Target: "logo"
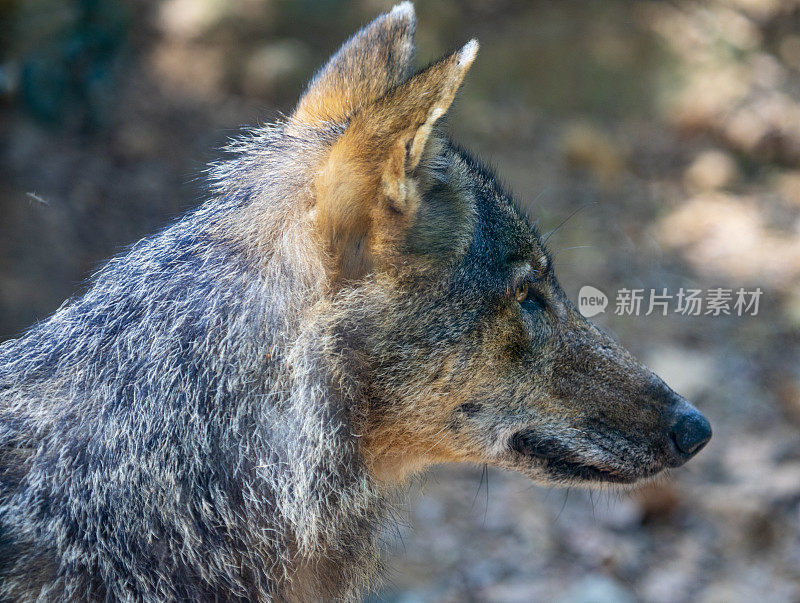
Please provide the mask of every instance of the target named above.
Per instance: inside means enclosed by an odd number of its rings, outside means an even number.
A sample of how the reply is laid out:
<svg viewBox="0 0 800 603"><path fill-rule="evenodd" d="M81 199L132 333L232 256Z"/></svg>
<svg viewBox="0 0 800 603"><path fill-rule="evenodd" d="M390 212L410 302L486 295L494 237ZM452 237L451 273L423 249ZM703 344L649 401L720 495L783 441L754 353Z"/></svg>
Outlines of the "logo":
<svg viewBox="0 0 800 603"><path fill-rule="evenodd" d="M591 286L586 285L580 288L578 299L579 302L578 307L581 314L586 318L590 318L604 312L608 304L608 298L603 292L596 288Z"/></svg>
<svg viewBox="0 0 800 603"><path fill-rule="evenodd" d="M682 287L672 294L665 287L659 290L639 288L635 289L621 288L616 291L614 312L615 316L649 316L654 313L663 316L670 314L679 314L685 316L757 316L763 291L758 287L751 290L743 288L738 289L717 287L706 290L686 288ZM593 286L586 285L580 288L578 296L578 308L583 317L590 318L606 311L609 301L607 295Z"/></svg>

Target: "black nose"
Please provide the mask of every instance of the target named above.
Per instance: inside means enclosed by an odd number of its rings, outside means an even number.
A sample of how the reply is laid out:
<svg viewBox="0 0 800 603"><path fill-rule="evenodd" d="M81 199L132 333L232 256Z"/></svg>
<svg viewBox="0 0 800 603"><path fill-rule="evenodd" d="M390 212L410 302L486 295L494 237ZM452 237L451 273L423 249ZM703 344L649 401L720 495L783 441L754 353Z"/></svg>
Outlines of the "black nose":
<svg viewBox="0 0 800 603"><path fill-rule="evenodd" d="M688 403L684 403L679 409L670 431L670 435L677 448L687 460L701 450L711 438L712 432L709 422L703 415Z"/></svg>

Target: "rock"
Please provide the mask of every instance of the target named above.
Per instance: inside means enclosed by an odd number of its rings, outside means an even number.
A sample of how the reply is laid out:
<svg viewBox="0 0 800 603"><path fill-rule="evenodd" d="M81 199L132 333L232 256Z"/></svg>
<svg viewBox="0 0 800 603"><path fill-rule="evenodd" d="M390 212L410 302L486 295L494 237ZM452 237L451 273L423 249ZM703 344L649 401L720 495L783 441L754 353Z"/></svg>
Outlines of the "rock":
<svg viewBox="0 0 800 603"><path fill-rule="evenodd" d="M168 0L159 6L157 22L161 30L172 35L187 39L199 38L206 31L223 18L226 8L226 3L209 0Z"/></svg>
<svg viewBox="0 0 800 603"><path fill-rule="evenodd" d="M699 154L687 170L683 178L688 188L698 191L715 190L729 186L738 176L736 164L729 154L716 150L708 150Z"/></svg>
<svg viewBox="0 0 800 603"><path fill-rule="evenodd" d="M632 603L636 600L633 595L609 577L599 574L591 574L570 588L562 598L558 599L561 603Z"/></svg>

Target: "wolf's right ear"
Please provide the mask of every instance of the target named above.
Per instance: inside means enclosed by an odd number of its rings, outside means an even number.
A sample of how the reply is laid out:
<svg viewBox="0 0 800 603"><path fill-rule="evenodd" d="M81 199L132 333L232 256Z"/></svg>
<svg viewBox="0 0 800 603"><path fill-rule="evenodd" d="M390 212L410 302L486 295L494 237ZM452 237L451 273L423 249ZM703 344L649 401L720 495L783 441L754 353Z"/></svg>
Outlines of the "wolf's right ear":
<svg viewBox="0 0 800 603"><path fill-rule="evenodd" d="M310 126L323 125L327 122L343 122L358 109L372 102L409 77L412 71L415 48L413 42L416 26L414 9L411 2L402 2L387 13L380 16L351 37L316 75L298 104L291 118L294 122Z"/></svg>
<svg viewBox="0 0 800 603"><path fill-rule="evenodd" d="M314 178L315 220L332 263L333 272L339 280L356 279L368 272L377 260L384 264L402 264L401 239L412 223L422 200L423 184L429 181L425 158L435 157L441 144L434 132L435 123L447 112L477 52L477 40L472 40L460 49L428 67L354 114L344 132L334 144Z"/></svg>

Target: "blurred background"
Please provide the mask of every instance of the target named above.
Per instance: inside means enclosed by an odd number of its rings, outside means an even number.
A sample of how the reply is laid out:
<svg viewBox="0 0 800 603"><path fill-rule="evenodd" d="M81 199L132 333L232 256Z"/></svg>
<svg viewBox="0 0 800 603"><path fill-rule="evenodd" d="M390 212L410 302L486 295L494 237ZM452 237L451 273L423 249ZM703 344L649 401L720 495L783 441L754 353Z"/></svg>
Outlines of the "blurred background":
<svg viewBox="0 0 800 603"><path fill-rule="evenodd" d="M417 1L419 64L424 64L475 35L482 48L449 120L452 135L492 164L545 232L565 222L550 239L561 281L574 302L581 285L593 285L612 297L608 310L595 319L710 417L716 436L698 458L658 483L626 494L540 488L518 475L477 467L440 467L418 481L397 506L397 521L386 528L390 573L374 601L466 601L663 602L800 601L800 82L800 0L537 2L517 0ZM0 0L0 340L12 337L77 293L103 260L204 199L203 167L242 125L265 123L290 110L315 69L358 27L392 5L380 0L163 0ZM758 316L615 316L614 293L621 288L665 289L762 288Z"/></svg>

